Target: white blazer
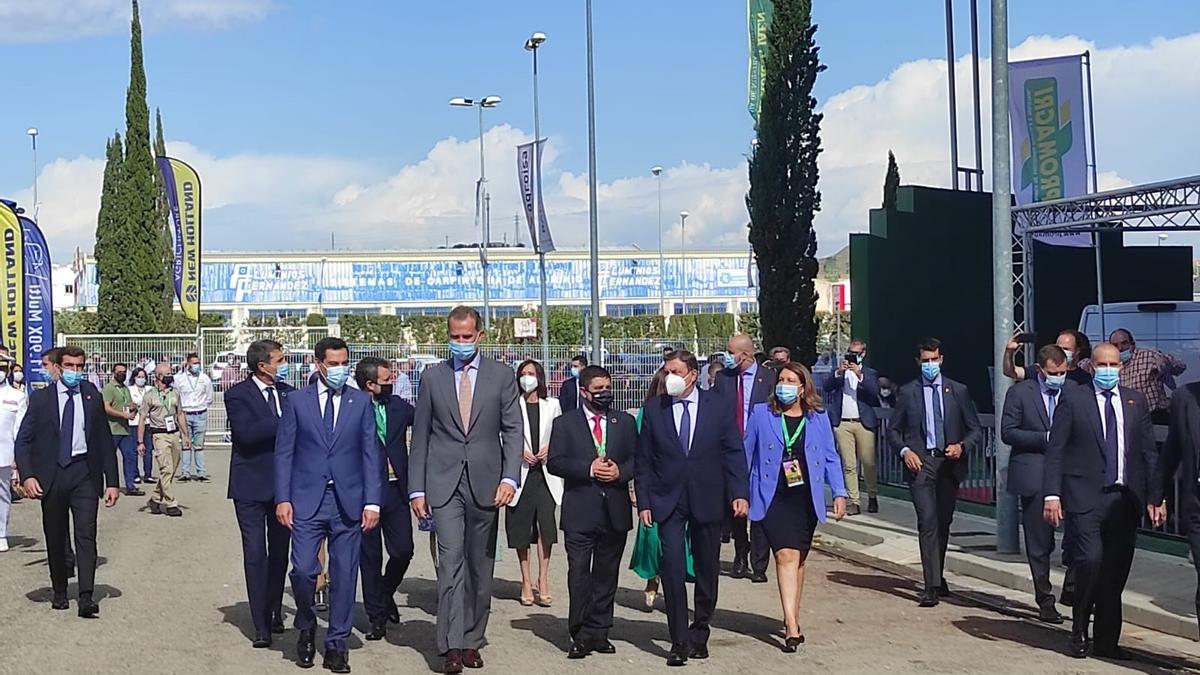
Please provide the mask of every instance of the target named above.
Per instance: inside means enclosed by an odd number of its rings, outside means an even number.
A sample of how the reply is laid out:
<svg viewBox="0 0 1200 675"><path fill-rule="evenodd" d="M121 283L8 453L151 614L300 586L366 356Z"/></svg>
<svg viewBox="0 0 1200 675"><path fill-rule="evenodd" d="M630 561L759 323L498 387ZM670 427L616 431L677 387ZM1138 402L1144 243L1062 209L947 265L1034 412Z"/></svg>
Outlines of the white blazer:
<svg viewBox="0 0 1200 675"><path fill-rule="evenodd" d="M522 396L520 407L523 423L524 451L536 455L541 448L549 445L553 421L562 415L561 405L556 398L547 398L539 400L538 404L540 416L539 421L539 432L540 436L535 446L529 437L529 422L526 402ZM543 472L547 485L556 504L561 505L564 486L563 479L549 473L546 469L546 465L543 461L538 468ZM519 501L530 469L529 465L522 461L520 479L520 484L510 506L515 507Z"/></svg>

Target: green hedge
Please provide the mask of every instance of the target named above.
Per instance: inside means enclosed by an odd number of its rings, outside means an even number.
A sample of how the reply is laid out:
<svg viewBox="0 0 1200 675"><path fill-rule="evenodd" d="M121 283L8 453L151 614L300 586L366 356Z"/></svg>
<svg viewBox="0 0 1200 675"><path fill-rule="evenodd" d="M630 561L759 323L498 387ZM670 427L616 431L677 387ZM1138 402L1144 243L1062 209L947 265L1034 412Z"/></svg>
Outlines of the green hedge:
<svg viewBox="0 0 1200 675"><path fill-rule="evenodd" d="M55 322L55 332L59 334L74 335L94 335L100 333L99 326L98 313L81 310L63 310L54 312ZM169 320L163 323L163 334L192 334L197 332L197 322L189 320L179 311L174 311ZM227 324L225 317L218 314L209 314L201 313L199 327L223 327Z"/></svg>

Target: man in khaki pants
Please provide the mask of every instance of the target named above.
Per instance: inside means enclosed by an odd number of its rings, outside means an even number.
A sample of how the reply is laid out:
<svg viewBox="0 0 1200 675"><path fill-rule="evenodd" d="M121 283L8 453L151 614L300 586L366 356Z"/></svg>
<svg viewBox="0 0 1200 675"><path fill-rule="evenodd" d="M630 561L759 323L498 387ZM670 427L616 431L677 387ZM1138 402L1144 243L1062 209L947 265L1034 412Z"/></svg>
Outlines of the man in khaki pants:
<svg viewBox="0 0 1200 675"><path fill-rule="evenodd" d="M878 373L873 369L865 366L866 344L861 340L853 340L838 369L824 383L824 397L828 416L833 426L843 465L844 475L850 503L847 508L847 515L857 515L861 513L858 467L860 461L866 481L868 496L868 513L878 512L875 432L878 422L875 408L880 406Z"/></svg>
<svg viewBox="0 0 1200 675"><path fill-rule="evenodd" d="M185 417L179 404L178 394L172 389L173 377L169 363L163 362L156 367L155 389L147 392L143 398L139 413L140 418L138 438L152 438L154 456L157 461L159 469L157 484L148 502L148 508L153 515L164 514L174 517L183 516L173 492L174 479L181 457L181 447L190 448L190 440L185 433L181 439L180 429L187 429ZM145 442L139 442L137 449L140 456L146 451Z"/></svg>

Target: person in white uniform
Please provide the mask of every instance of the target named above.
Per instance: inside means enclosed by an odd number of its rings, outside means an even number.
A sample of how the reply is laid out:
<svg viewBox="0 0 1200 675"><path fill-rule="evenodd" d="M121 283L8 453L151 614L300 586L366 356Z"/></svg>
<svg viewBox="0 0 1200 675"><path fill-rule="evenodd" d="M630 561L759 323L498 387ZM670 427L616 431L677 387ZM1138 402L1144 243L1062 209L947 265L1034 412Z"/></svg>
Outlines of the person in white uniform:
<svg viewBox="0 0 1200 675"><path fill-rule="evenodd" d="M8 550L7 532L10 509L12 501L12 481L14 476L15 462L14 453L16 432L20 425L27 407L27 396L22 388L10 386L8 372L12 362L2 362L0 366L2 377L0 381L0 553Z"/></svg>

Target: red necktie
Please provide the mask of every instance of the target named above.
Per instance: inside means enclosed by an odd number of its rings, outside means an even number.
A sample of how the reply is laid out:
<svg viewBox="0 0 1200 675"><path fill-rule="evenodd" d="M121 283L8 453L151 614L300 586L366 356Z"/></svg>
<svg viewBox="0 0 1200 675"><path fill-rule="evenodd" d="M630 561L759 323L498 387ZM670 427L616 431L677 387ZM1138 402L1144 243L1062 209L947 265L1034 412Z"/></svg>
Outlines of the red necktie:
<svg viewBox="0 0 1200 675"><path fill-rule="evenodd" d="M592 430L596 445L599 446L603 445L603 431L601 425L601 417L598 415L593 417L593 428Z"/></svg>
<svg viewBox="0 0 1200 675"><path fill-rule="evenodd" d="M738 389L737 412L738 426L740 434L744 437L745 431L745 412L744 399L745 401L743 378L742 374L738 373L737 377L738 381Z"/></svg>

